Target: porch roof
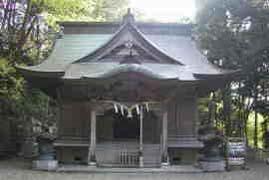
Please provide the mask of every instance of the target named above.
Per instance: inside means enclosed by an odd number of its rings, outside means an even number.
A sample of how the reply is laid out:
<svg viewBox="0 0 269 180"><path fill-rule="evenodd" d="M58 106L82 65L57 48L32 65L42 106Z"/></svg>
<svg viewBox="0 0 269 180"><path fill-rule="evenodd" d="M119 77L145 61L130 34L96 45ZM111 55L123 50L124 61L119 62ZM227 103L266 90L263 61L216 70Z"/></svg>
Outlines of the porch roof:
<svg viewBox="0 0 269 180"><path fill-rule="evenodd" d="M104 78L108 78L116 75L121 73L125 73L132 72L139 73L151 78L160 80L171 79L185 81L196 80L193 74L185 68L185 66L166 64L147 63L139 64L130 64L108 63L81 63L79 64L72 64L66 71L62 79L77 79L88 78L93 79Z"/></svg>

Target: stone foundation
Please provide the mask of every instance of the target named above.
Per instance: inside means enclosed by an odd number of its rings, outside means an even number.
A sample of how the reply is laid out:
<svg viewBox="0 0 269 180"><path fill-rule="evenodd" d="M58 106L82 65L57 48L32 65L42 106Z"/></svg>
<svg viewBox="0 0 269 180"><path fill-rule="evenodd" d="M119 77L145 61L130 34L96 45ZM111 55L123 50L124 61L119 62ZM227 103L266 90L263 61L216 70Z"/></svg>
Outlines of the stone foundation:
<svg viewBox="0 0 269 180"><path fill-rule="evenodd" d="M57 170L58 166L58 161L56 160L35 160L32 165L33 167L33 169L40 170L53 171Z"/></svg>
<svg viewBox="0 0 269 180"><path fill-rule="evenodd" d="M213 162L207 161L200 161L199 164L202 170L206 172L214 172L225 171L226 164L225 161L211 161Z"/></svg>

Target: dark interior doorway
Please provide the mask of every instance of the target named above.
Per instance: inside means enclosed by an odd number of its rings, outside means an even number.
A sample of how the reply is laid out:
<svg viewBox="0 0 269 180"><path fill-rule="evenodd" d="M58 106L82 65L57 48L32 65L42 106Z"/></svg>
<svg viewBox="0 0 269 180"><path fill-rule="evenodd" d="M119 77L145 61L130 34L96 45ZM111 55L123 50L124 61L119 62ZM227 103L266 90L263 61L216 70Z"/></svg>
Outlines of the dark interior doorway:
<svg viewBox="0 0 269 180"><path fill-rule="evenodd" d="M128 118L128 114L126 110L122 116L121 112L115 113L114 109L109 110L105 111L103 115L98 116L97 121L97 142L120 141L139 141L140 129L140 118L135 110L132 114L133 118ZM144 112L143 129L143 139L144 143L160 143L160 139L161 127L160 120L152 110L148 112Z"/></svg>
<svg viewBox="0 0 269 180"><path fill-rule="evenodd" d="M128 114L126 110L122 116L121 112L115 113L114 109L110 109L110 110L105 111L105 113L97 118L97 138L98 142L107 141L138 141L139 139L140 129L140 125L139 114L138 116L135 110L132 114L132 118L127 118Z"/></svg>
<svg viewBox="0 0 269 180"><path fill-rule="evenodd" d="M121 113L113 113L113 120L114 118L113 127L113 131L114 139L119 140L135 139L139 139L139 131L140 133L139 124L139 115L136 114L136 112L133 112L133 116L131 118L127 117L127 112L125 112L123 116Z"/></svg>

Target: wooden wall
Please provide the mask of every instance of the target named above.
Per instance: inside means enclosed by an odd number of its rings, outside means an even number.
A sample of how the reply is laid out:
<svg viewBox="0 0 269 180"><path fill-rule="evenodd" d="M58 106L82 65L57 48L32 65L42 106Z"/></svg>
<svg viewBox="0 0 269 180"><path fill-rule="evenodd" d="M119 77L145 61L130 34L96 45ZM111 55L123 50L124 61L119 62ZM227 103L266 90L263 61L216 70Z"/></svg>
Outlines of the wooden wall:
<svg viewBox="0 0 269 180"><path fill-rule="evenodd" d="M101 142L106 140L111 141L113 138L113 117L109 116L102 115L98 116L97 117L96 131L97 137L97 143L101 141Z"/></svg>
<svg viewBox="0 0 269 180"><path fill-rule="evenodd" d="M168 106L168 134L169 136L180 135L195 135L196 133L197 115L197 110L196 97L188 97L186 98L179 98L175 101L169 103Z"/></svg>
<svg viewBox="0 0 269 180"><path fill-rule="evenodd" d="M60 137L70 137L75 138L73 137L82 138L89 138L90 132L90 113L89 104L86 102L63 102L61 108L60 119L58 123L58 133Z"/></svg>
<svg viewBox="0 0 269 180"><path fill-rule="evenodd" d="M58 124L59 132L59 137L77 137L88 138L90 133L90 105L86 102L63 102L61 110L61 117ZM189 97L187 98L180 98L168 104L168 136L179 135L196 135L197 113L197 106L195 97ZM152 115L152 117L145 116L144 123L144 133L145 141L150 140L151 142L155 142L159 140L161 132L161 117ZM99 138L108 138L109 136L113 136L112 124L112 120L105 119L98 115L97 120L97 134Z"/></svg>
<svg viewBox="0 0 269 180"><path fill-rule="evenodd" d="M144 143L153 143L158 144L160 143L161 127L161 120L162 120L160 116L156 112L152 111L145 113L144 117L143 126L143 139Z"/></svg>
<svg viewBox="0 0 269 180"><path fill-rule="evenodd" d="M87 139L86 144L89 140L90 132L90 104L87 102L62 102L61 113L61 117L58 123L58 129L59 139L75 139L73 140L82 139ZM179 98L175 101L169 103L167 108L168 110L168 136L192 136L196 134L197 114L197 110L196 97L187 97L183 98ZM107 142L113 143L118 141L114 139L113 124L114 119L99 112L97 115L97 125L96 129L97 137L97 154L99 155L99 159L106 154L112 155L113 150L108 148L104 148L103 144ZM151 148L160 144L160 137L162 133L162 109L148 113L145 113L143 126L144 144ZM77 142L72 141L72 143L77 145L73 147L69 146L57 147L57 159L66 163L86 163L88 154L88 145L78 146ZM195 160L186 158L187 157L194 157L195 152L190 151L190 149L182 149L178 148L171 151L170 147L169 152L179 157L181 163L193 162ZM149 158L146 162L156 161L155 165L159 164L159 157L161 157L157 147L155 156L151 158L150 148L149 151L145 158ZM138 139L132 142L138 144ZM110 157L115 159L116 157ZM111 152L110 154L106 151Z"/></svg>

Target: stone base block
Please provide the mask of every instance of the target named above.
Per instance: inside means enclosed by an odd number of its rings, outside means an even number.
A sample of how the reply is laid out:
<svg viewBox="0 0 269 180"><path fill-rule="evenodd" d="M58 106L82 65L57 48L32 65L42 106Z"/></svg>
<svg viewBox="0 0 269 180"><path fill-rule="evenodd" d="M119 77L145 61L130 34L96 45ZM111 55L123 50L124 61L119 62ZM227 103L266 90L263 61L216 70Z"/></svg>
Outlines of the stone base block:
<svg viewBox="0 0 269 180"><path fill-rule="evenodd" d="M40 170L53 171L57 170L58 166L58 161L56 160L37 160L33 161L33 165L32 163L34 169Z"/></svg>
<svg viewBox="0 0 269 180"><path fill-rule="evenodd" d="M225 161L216 161L212 162L206 161L203 161L199 162L199 163L203 171L208 172L214 172L225 171L225 167L226 165Z"/></svg>
<svg viewBox="0 0 269 180"><path fill-rule="evenodd" d="M98 165L96 164L98 163L90 161L88 164L89 166L93 166L93 167Z"/></svg>
<svg viewBox="0 0 269 180"><path fill-rule="evenodd" d="M161 165L162 168L168 168L170 165L170 163L168 162L162 162Z"/></svg>

